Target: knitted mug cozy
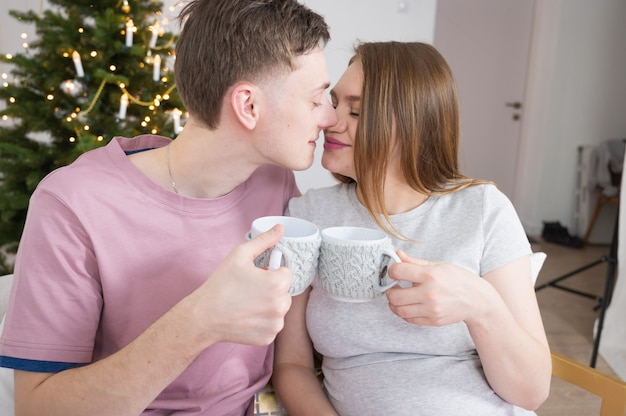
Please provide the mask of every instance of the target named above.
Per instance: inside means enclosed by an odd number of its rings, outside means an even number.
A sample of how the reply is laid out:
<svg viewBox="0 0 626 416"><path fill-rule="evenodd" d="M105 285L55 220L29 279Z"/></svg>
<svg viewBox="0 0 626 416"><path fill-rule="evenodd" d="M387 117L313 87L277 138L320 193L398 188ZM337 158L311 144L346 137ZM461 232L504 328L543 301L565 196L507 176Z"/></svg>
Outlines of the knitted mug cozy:
<svg viewBox="0 0 626 416"><path fill-rule="evenodd" d="M319 274L322 287L331 295L342 300L361 302L375 299L380 296L392 281L387 275L388 264L396 257L391 244L365 244L349 245L327 241L323 241L320 252L319 265Z"/></svg>
<svg viewBox="0 0 626 416"><path fill-rule="evenodd" d="M293 296L301 294L313 281L317 268L321 238L318 236L317 238L300 240L282 240L278 242L274 248L267 250L257 257L254 262L257 267L268 267L272 251L277 250L282 253L283 260L283 264L290 269L293 275L293 279L288 292Z"/></svg>

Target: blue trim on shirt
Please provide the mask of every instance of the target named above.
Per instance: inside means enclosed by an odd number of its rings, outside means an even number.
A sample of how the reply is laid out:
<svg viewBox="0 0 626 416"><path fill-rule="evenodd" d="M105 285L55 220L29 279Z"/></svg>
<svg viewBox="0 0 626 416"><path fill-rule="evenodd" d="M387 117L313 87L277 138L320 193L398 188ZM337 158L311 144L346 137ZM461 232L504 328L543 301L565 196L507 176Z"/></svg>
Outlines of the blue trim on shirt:
<svg viewBox="0 0 626 416"><path fill-rule="evenodd" d="M85 364L81 363L74 363L50 361L45 361L25 359L4 356L0 356L0 367L1 367L34 372L51 373L55 373L72 368L78 367Z"/></svg>
<svg viewBox="0 0 626 416"><path fill-rule="evenodd" d="M142 151L152 150L156 148L143 148L141 149L133 150L129 150L125 151L125 153L127 156L130 155L137 153L144 152Z"/></svg>

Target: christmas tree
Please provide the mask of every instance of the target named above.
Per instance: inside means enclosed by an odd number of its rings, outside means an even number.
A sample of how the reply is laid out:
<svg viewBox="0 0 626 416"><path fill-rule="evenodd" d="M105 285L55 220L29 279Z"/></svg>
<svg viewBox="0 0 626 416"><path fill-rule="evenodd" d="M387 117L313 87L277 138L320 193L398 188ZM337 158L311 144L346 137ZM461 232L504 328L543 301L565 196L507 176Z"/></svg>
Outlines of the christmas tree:
<svg viewBox="0 0 626 416"><path fill-rule="evenodd" d="M54 169L70 163L85 151L104 145L115 136L132 137L139 134L150 133L173 137L180 131L183 106L175 89L173 69L175 34L167 30L169 22L162 16L162 2L149 0L49 0L50 7L41 13L10 11L11 16L35 27L36 38L19 53L0 55L0 60L10 64L10 74L3 74L0 101L4 100L0 117L2 121L0 127L0 247L15 249L20 238L30 196L41 179Z"/></svg>

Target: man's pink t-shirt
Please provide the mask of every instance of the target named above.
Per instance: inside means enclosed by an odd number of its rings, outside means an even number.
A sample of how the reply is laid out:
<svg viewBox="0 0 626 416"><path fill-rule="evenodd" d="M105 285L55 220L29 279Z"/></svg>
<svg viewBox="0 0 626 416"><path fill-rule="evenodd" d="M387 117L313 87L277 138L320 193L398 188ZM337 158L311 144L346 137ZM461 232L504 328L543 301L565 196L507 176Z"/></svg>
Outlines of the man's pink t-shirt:
<svg viewBox="0 0 626 416"><path fill-rule="evenodd" d="M167 145L171 140L162 137L145 135L133 139L115 138L107 146L84 154L77 161L50 174L41 182L31 198L27 220L17 256L12 295L0 344L0 365L29 371L54 372L99 360L114 353L129 343L174 305L205 281L234 245L244 242L252 220L263 215L281 215L289 199L298 193L292 171L272 166L261 167L244 183L225 196L214 199L196 199L178 195L152 182L128 160L127 153ZM207 349L169 386L161 393L144 414L186 414L244 415L248 410L254 393L266 384L271 372L273 348L220 343Z"/></svg>

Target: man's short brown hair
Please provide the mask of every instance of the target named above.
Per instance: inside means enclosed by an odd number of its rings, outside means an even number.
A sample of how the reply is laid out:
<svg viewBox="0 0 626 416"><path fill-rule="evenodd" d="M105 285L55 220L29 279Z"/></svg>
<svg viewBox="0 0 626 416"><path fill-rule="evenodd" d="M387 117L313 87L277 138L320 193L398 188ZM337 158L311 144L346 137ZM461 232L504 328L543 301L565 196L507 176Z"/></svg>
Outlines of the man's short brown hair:
<svg viewBox="0 0 626 416"><path fill-rule="evenodd" d="M185 6L179 16L183 26L176 48L175 73L177 88L187 110L210 128L214 129L219 125L222 101L225 93L235 82L245 79L254 82L284 73L294 69L295 58L319 47L324 47L330 38L328 27L322 16L294 0L194 0Z"/></svg>

